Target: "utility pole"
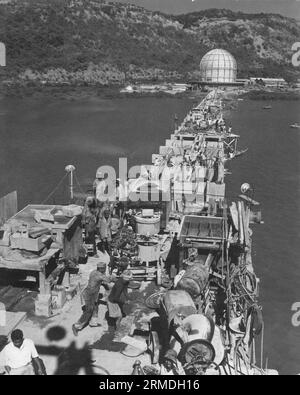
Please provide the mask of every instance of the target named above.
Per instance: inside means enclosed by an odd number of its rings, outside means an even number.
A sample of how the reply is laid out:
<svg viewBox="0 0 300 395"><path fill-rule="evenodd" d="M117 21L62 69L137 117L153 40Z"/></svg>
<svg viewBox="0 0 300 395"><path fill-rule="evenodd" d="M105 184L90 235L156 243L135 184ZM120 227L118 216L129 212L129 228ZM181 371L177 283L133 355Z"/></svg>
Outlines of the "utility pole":
<svg viewBox="0 0 300 395"><path fill-rule="evenodd" d="M71 202L73 201L74 197L74 189L73 174L76 169L75 166L71 165L67 165L65 168L65 170L68 174L69 173L70 178L70 182L69 186L70 190L70 198Z"/></svg>

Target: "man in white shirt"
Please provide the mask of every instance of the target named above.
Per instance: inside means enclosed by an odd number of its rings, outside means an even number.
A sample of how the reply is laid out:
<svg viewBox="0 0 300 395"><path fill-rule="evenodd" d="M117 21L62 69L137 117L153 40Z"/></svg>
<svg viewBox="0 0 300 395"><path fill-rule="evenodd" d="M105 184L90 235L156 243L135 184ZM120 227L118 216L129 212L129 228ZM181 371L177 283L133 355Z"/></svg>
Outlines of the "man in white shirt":
<svg viewBox="0 0 300 395"><path fill-rule="evenodd" d="M43 371L38 354L33 341L29 339L25 339L22 331L18 329L12 332L11 337L12 342L5 346L3 350L4 357L5 363L5 368L6 372L10 375L35 375L33 367L32 362L36 363L38 374L42 376Z"/></svg>

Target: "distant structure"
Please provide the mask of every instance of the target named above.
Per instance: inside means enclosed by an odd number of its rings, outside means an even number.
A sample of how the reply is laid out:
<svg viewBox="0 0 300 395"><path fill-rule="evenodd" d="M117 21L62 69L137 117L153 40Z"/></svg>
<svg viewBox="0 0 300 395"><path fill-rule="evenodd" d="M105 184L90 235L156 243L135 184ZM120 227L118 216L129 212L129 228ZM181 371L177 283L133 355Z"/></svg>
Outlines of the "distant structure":
<svg viewBox="0 0 300 395"><path fill-rule="evenodd" d="M262 85L268 87L279 88L283 88L288 86L287 82L282 78L273 78L255 77L251 77L249 81L250 81L250 85Z"/></svg>
<svg viewBox="0 0 300 395"><path fill-rule="evenodd" d="M216 49L207 53L202 59L200 65L200 69L201 81L207 83L220 83L231 84L236 82L237 74L237 63L235 59L228 51L221 49Z"/></svg>

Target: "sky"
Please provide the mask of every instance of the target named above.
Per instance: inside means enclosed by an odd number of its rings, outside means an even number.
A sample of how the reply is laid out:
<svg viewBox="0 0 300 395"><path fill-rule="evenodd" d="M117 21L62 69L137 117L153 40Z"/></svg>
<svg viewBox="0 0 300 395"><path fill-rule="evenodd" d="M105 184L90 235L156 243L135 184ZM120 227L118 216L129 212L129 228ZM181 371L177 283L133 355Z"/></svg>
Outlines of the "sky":
<svg viewBox="0 0 300 395"><path fill-rule="evenodd" d="M213 8L223 8L230 9L234 11L240 11L252 13L264 12L273 13L278 13L287 16L293 17L300 20L300 0L117 0L115 1L126 3L133 3L151 10L158 10L163 12L177 14L198 11L202 9Z"/></svg>

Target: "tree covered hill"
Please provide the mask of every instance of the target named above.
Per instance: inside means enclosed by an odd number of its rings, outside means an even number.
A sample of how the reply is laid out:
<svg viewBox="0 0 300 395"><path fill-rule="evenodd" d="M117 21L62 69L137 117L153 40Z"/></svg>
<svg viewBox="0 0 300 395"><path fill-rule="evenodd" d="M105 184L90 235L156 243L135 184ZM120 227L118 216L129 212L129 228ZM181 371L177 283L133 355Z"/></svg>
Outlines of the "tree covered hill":
<svg viewBox="0 0 300 395"><path fill-rule="evenodd" d="M252 76L282 76L296 73L291 63L291 46L300 38L300 26L296 20L273 14L247 14L214 9L183 15L175 16L149 11L134 5L104 2L99 0L19 0L0 5L0 40L6 44L7 52L7 66L5 70L5 77L18 75L30 77L41 75L45 78L59 69L60 78L89 78L110 76L107 81L118 81L123 78L148 77L175 78L190 76L198 70L201 58L209 49L220 48L229 50L237 59L240 78Z"/></svg>

